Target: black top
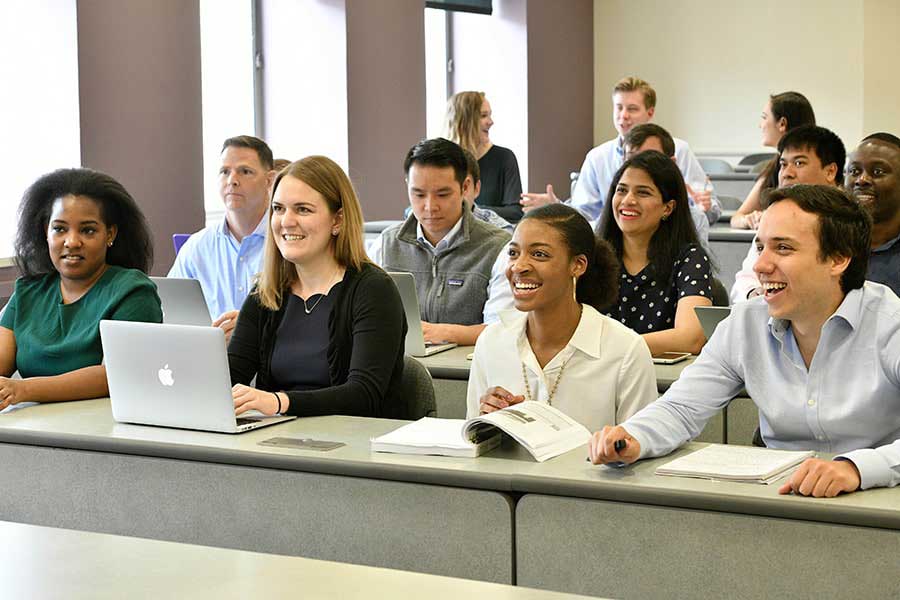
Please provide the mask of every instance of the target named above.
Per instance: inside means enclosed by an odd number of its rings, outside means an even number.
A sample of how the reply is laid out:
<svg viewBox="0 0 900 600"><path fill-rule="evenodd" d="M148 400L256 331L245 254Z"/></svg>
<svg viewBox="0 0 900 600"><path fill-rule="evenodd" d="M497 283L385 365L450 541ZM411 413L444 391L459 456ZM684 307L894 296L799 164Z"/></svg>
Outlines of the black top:
<svg viewBox="0 0 900 600"><path fill-rule="evenodd" d="M513 223L519 221L523 214L520 203L522 188L518 164L514 153L509 149L494 145L478 161L481 174L481 191L476 200L477 205L490 208L502 217Z"/></svg>
<svg viewBox="0 0 900 600"><path fill-rule="evenodd" d="M398 290L390 277L376 265L366 264L358 271L347 268L342 284L333 289L333 305L328 320L328 343L325 355L328 365L330 386L314 390L284 390L277 385L272 375L272 356L278 331L289 303L285 301L279 309L274 311L262 307L256 294L251 292L242 306L228 349L229 364L232 383L248 384L257 375L256 388L267 391L285 391L291 400L287 414L303 416L336 414L393 418L406 418L405 399L401 397L405 337L407 326Z"/></svg>
<svg viewBox="0 0 900 600"><path fill-rule="evenodd" d="M709 259L702 247L694 245L687 245L676 261L668 282L660 282L654 276L654 269L651 263L638 273L633 275L628 273L623 266L620 282L619 299L607 315L618 320L640 334L670 329L674 327L677 302L682 298L688 296L702 296L712 299L711 281L712 277Z"/></svg>
<svg viewBox="0 0 900 600"><path fill-rule="evenodd" d="M272 354L271 367L272 382L279 390L308 390L319 389L330 385L329 367L326 355L329 339L328 323L338 287L343 284L339 281L328 294L316 294L309 297L306 301L293 294L288 295L285 313L277 332Z"/></svg>

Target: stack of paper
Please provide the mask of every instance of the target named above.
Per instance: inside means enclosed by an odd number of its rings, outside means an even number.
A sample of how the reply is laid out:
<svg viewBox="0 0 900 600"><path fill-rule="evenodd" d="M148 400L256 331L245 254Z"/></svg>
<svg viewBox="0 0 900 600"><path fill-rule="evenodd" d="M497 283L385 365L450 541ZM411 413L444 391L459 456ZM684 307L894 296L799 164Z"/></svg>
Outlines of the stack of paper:
<svg viewBox="0 0 900 600"><path fill-rule="evenodd" d="M741 446L713 444L660 466L656 471L657 475L679 476L742 482L769 484L784 477L806 459L815 455L810 451L789 451Z"/></svg>
<svg viewBox="0 0 900 600"><path fill-rule="evenodd" d="M391 432L371 440L371 450L381 452L450 456L465 457L475 457L498 446L501 440L501 432L495 428L484 438L478 438L473 442L467 441L462 432L466 421L461 419L445 419L425 417L403 426Z"/></svg>

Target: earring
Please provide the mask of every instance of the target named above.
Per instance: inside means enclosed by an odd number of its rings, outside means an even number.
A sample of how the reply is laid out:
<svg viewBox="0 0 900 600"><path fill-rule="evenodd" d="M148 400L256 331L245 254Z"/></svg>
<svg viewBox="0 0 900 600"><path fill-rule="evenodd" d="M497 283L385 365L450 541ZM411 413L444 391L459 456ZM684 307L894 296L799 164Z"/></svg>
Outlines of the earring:
<svg viewBox="0 0 900 600"><path fill-rule="evenodd" d="M339 232L339 230L332 230L332 236L337 236Z"/></svg>
<svg viewBox="0 0 900 600"><path fill-rule="evenodd" d="M667 214L663 214L661 218L661 221L665 221L667 220L669 215Z"/></svg>
<svg viewBox="0 0 900 600"><path fill-rule="evenodd" d="M577 298L577 281L578 279L576 275L573 275L572 280L573 278L573 298L577 304L578 301Z"/></svg>
<svg viewBox="0 0 900 600"><path fill-rule="evenodd" d="M107 242L107 246L110 247L112 247L114 242L112 241L114 240L110 240Z"/></svg>

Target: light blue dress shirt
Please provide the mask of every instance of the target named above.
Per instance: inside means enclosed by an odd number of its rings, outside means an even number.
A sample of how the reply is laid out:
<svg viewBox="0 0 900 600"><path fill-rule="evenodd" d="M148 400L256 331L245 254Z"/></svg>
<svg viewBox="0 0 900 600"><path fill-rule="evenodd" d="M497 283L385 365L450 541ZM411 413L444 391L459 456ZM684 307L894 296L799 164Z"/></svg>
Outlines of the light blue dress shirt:
<svg viewBox="0 0 900 600"><path fill-rule="evenodd" d="M789 322L770 318L764 299L758 298L734 306L730 316L720 323L695 363L688 367L661 398L621 425L641 443L641 458L665 455L700 433L708 420L744 388L760 410L760 430L767 447L838 454L856 464L861 476L861 489L900 484L900 300L888 287L867 281L862 289L851 291L824 325L810 368L806 368Z"/></svg>
<svg viewBox="0 0 900 600"><path fill-rule="evenodd" d="M576 183L570 205L578 210L590 221L598 220L615 173L624 164L624 152L620 138L614 138L594 148L587 154ZM699 162L685 141L675 138L675 161L686 183L696 190L711 189L712 193L710 210L703 214L707 217L709 225L717 222L722 210L718 202L716 192L708 182L707 176Z"/></svg>
<svg viewBox="0 0 900 600"><path fill-rule="evenodd" d="M227 311L239 310L253 285L254 278L260 270L268 221L267 213L252 233L238 242L231 233L224 218L218 225L207 227L191 235L179 251L167 277L191 278L199 280L211 315L214 319Z"/></svg>

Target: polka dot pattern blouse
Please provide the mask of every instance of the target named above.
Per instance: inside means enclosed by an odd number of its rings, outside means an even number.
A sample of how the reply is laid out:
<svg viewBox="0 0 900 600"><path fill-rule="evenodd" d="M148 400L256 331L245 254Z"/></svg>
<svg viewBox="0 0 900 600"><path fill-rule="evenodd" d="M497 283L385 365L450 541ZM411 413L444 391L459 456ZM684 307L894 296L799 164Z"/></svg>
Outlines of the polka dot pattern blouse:
<svg viewBox="0 0 900 600"><path fill-rule="evenodd" d="M677 303L682 297L697 296L712 298L711 282L713 277L708 256L700 246L688 245L677 259L668 282L664 283L656 280L653 274L654 268L649 264L639 273L632 275L622 268L618 303L611 308L609 316L619 321L640 334L674 328Z"/></svg>

